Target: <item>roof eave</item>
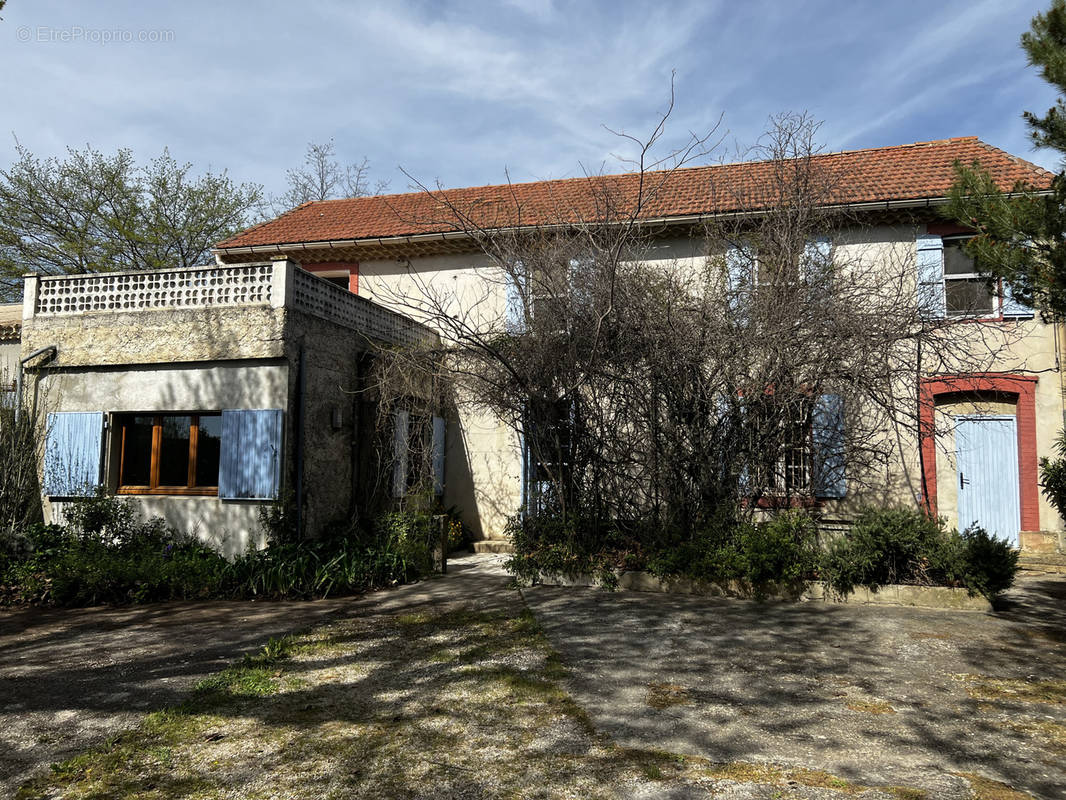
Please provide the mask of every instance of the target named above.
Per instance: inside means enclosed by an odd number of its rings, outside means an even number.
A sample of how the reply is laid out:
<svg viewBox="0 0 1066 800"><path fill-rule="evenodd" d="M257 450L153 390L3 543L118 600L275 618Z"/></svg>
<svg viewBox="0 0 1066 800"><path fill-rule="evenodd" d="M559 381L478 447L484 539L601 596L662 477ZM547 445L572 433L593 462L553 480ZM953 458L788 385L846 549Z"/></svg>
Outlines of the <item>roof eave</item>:
<svg viewBox="0 0 1066 800"><path fill-rule="evenodd" d="M219 256L270 253L290 253L295 250L311 250L374 247L397 247L405 245L423 245L437 241L448 241L474 238L466 230L383 237L279 243L230 247L214 247L211 252ZM928 208L945 205L949 199L945 196L925 198L829 204L824 208L862 212L892 211ZM715 219L753 218L764 214L765 210L718 212L658 217L638 220L640 225L661 225L680 226L697 224ZM545 224L497 228L501 231L566 229L575 225L564 223ZM1007 192L1002 195L1009 198L1023 195L1016 192ZM1047 195L1052 193L1049 189L1027 194Z"/></svg>

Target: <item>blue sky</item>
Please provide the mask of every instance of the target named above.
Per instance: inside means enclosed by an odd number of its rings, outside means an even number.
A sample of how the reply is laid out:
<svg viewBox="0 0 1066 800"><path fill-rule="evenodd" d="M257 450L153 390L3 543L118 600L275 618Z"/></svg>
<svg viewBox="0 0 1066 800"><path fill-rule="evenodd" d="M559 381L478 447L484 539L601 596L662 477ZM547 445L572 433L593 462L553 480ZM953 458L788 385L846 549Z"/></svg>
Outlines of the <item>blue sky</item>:
<svg viewBox="0 0 1066 800"><path fill-rule="evenodd" d="M168 145L174 157L282 191L286 168L299 164L307 141L333 138L342 159L370 158L372 178L389 181L389 191L406 191L410 183L399 166L424 182L455 186L572 176L586 170L622 171L611 155L625 149L602 125L643 136L667 102L671 70L676 70L676 109L663 144L667 147L722 120L723 145L704 162L732 159L764 131L769 114L802 110L823 121L819 139L828 151L880 146L970 134L1052 169L1056 154L1030 148L1021 110L1045 111L1054 101L1054 92L1025 63L1018 37L1047 2L996 0L862 0L591 2L537 0L473 3L396 0L389 2L137 2L9 0L0 27L0 165L13 159L13 134L39 156L89 144L108 152L124 145L145 161Z"/></svg>

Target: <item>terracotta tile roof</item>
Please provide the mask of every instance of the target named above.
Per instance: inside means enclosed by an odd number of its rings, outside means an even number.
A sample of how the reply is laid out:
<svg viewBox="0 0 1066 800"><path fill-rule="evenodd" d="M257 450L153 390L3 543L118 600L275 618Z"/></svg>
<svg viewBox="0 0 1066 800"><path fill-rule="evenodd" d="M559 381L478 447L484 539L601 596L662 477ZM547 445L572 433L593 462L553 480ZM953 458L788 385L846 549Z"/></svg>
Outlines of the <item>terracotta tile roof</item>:
<svg viewBox="0 0 1066 800"><path fill-rule="evenodd" d="M250 246L369 239L455 231L454 218L444 200L469 214L483 227L548 224L556 222L603 219L602 204L596 201L609 191L614 203L632 202L636 195L638 175L627 174L312 202L304 204L278 217L248 229L216 246L220 249ZM972 137L957 138L874 149L837 152L816 156L814 162L832 177L832 203L856 203L943 198L953 181L953 165L956 160L969 164L977 160L990 171L1005 191L1021 181L1037 188L1048 188L1053 174ZM770 203L774 162L764 161L686 168L667 173L645 173L645 186L661 184L640 214L643 218L653 219L760 209Z"/></svg>

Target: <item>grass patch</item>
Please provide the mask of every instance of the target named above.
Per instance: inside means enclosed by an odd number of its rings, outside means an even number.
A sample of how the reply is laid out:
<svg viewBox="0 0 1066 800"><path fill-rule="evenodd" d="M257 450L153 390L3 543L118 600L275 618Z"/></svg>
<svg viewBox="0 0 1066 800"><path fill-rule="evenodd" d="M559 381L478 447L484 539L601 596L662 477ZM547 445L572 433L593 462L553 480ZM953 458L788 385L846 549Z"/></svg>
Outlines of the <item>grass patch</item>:
<svg viewBox="0 0 1066 800"><path fill-rule="evenodd" d="M960 772L955 774L968 780L974 795L974 800L1035 800L1030 794L1017 790L1004 783L970 772Z"/></svg>
<svg viewBox="0 0 1066 800"><path fill-rule="evenodd" d="M1029 681L1017 679L1002 679L976 675L962 675L957 677L968 683L967 691L971 698L980 700L1009 701L1027 703L1040 703L1056 705L1066 705L1066 680L1047 680Z"/></svg>
<svg viewBox="0 0 1066 800"><path fill-rule="evenodd" d="M656 709L665 709L673 706L688 705L692 702L687 690L680 685L668 683L653 683L648 684L645 702L647 706Z"/></svg>
<svg viewBox="0 0 1066 800"><path fill-rule="evenodd" d="M896 710L887 702L880 700L851 699L845 703L845 707L853 711L871 714L895 714Z"/></svg>
<svg viewBox="0 0 1066 800"><path fill-rule="evenodd" d="M1066 755L1066 726L1046 720L1020 722L1009 721L1005 723L1010 729L1027 736L1034 736L1044 741L1049 748L1061 755Z"/></svg>

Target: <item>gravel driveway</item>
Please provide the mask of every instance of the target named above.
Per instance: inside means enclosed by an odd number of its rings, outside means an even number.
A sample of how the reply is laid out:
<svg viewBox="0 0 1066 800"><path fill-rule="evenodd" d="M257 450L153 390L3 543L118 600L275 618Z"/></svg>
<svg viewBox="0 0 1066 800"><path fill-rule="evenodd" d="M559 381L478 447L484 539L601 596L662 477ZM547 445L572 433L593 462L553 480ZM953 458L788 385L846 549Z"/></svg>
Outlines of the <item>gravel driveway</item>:
<svg viewBox="0 0 1066 800"><path fill-rule="evenodd" d="M570 671L570 691L595 724L623 747L654 747L722 762L766 760L826 770L858 782L920 786L932 797L945 796L957 773L978 773L1049 799L1066 795L1066 576L1025 577L1011 594L1009 609L991 613L814 604L773 604L640 593L609 594L595 589L533 587L522 594Z"/></svg>

